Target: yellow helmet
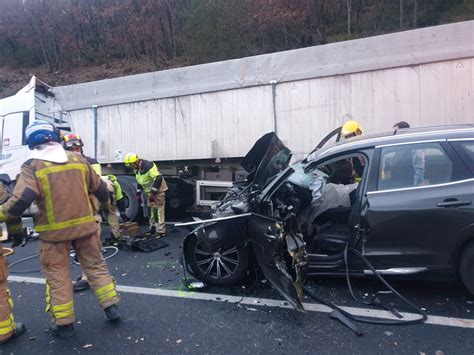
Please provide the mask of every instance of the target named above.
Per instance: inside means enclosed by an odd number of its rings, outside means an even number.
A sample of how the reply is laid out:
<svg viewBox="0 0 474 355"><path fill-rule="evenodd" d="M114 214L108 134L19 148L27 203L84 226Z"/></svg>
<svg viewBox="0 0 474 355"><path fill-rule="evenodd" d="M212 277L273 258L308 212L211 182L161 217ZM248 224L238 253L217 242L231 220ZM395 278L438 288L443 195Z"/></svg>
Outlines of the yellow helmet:
<svg viewBox="0 0 474 355"><path fill-rule="evenodd" d="M126 153L125 159L124 161L125 165L130 166L136 163L140 160L140 156L139 158L138 154L132 152L127 154Z"/></svg>
<svg viewBox="0 0 474 355"><path fill-rule="evenodd" d="M362 131L361 127L357 121L356 121L351 120L344 123L341 130L341 134L345 139L355 136L361 135Z"/></svg>

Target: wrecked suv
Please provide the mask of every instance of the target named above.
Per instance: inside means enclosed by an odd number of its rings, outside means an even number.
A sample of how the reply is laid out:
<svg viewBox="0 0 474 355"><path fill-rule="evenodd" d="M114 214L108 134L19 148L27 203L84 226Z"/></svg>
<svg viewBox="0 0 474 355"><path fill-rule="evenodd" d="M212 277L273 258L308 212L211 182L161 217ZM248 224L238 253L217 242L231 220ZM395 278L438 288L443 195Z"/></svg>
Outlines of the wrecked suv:
<svg viewBox="0 0 474 355"><path fill-rule="evenodd" d="M267 134L258 140L242 162L242 166L249 174L245 182L235 183L227 195L214 209L210 220L187 223L194 229L185 239L183 249L186 264L195 277L213 285L224 286L235 284L244 276L252 262L256 262L266 277L294 307L301 310L302 284L306 276L350 274L360 276L372 273L363 262L347 256L347 248L354 248L360 252L381 275L415 276L428 279L452 279L460 277L470 292L474 293L474 162L474 125L464 125L402 130L394 133L366 135L333 144L325 144L337 131L332 132L305 160L289 166L291 153L274 133Z"/></svg>

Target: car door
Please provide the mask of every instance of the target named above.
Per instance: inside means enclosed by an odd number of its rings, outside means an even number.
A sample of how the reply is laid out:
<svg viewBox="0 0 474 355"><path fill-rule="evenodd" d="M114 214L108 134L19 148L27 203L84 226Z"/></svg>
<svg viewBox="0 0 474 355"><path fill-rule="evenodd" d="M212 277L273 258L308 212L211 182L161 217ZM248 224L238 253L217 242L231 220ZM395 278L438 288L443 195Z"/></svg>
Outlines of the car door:
<svg viewBox="0 0 474 355"><path fill-rule="evenodd" d="M375 155L377 163L371 172L368 190L363 208L361 221L364 232L363 251L377 269L397 268L396 273L412 273L421 272L427 269L448 269L454 262L451 258L463 237L463 231L473 221L473 205L474 179L464 163L446 141L432 141L413 144L401 144L376 147Z"/></svg>

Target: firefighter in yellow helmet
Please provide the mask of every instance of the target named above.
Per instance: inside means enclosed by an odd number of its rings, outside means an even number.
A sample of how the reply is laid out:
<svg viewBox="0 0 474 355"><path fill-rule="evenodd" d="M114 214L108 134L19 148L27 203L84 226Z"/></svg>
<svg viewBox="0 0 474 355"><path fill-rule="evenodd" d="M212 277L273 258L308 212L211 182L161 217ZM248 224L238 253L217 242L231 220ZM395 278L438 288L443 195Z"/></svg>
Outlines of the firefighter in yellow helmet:
<svg viewBox="0 0 474 355"><path fill-rule="evenodd" d="M142 188L148 198L148 204L150 207L150 218L149 222L150 226L149 234L157 234L158 238L164 236L166 232L165 223L165 199L168 188L166 181L160 173L157 167L153 162L142 159L135 153L128 153L125 157L125 165L134 169L137 182L140 194Z"/></svg>
<svg viewBox="0 0 474 355"><path fill-rule="evenodd" d="M361 181L361 179L364 167L364 161L358 158L350 158L344 159L329 164L331 169L331 173L328 179L328 183L341 184L350 184ZM360 124L356 121L350 120L345 122L341 128L341 137L344 139L349 139L363 134Z"/></svg>
<svg viewBox="0 0 474 355"><path fill-rule="evenodd" d="M19 218L34 201L39 209L35 219L35 229L40 235L39 253L42 270L46 280L46 311L53 317L49 329L58 337L69 337L74 335L74 311L72 282L69 267L69 254L71 247L75 249L81 266L97 296L108 320L116 321L120 318L117 305L119 301L114 282L101 253L100 232L88 194L94 194L105 207L110 202L106 186L81 154L65 151L60 143L60 137L53 125L46 121L37 120L26 127L25 134L28 145L32 152L29 159L23 165L11 198L4 205L0 206L0 222Z"/></svg>
<svg viewBox="0 0 474 355"><path fill-rule="evenodd" d="M24 333L26 329L23 323L16 323L12 314L13 302L8 286L7 280L8 276L8 269L1 242L0 243L0 344L4 344L14 337L18 336ZM15 247L21 244L23 240L23 236L21 218L16 218L7 223L7 230L9 239L13 239L12 247ZM0 181L0 205L5 203L8 199L8 195L6 189ZM0 238L2 235L2 227L0 224Z"/></svg>
<svg viewBox="0 0 474 355"><path fill-rule="evenodd" d="M363 134L360 124L356 121L350 120L345 122L341 128L341 136L345 139L347 139L361 135Z"/></svg>

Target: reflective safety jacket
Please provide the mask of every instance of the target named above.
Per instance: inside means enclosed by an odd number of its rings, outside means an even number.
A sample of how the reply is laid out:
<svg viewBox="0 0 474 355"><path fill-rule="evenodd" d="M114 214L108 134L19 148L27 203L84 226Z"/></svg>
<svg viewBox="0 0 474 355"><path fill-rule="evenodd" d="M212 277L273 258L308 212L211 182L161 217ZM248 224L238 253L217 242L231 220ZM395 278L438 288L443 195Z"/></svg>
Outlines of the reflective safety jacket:
<svg viewBox="0 0 474 355"><path fill-rule="evenodd" d="M89 197L90 193L94 194L100 202L107 203L109 198L106 185L95 172L85 158L76 153L66 152L68 159L67 163L55 163L37 159L30 159L23 164L12 197L0 209L0 222L9 219L20 218L22 214L35 200L38 208L38 213L35 219L35 230L40 233L40 239L52 242L68 241L87 236L98 231L99 226L94 217L94 212Z"/></svg>
<svg viewBox="0 0 474 355"><path fill-rule="evenodd" d="M111 182L112 183L114 188L116 201L120 201L123 197L123 194L121 186L116 176L114 175L107 175L107 177Z"/></svg>
<svg viewBox="0 0 474 355"><path fill-rule="evenodd" d="M158 193L167 191L168 187L165 180L158 170L157 166L152 162L146 160L142 160L141 168L136 172L136 179L138 184L142 187L144 191L148 194L153 191Z"/></svg>
<svg viewBox="0 0 474 355"><path fill-rule="evenodd" d="M101 166L96 159L92 158L93 157L84 156L87 161L91 166L94 171L95 171L98 176L102 176L102 173Z"/></svg>

